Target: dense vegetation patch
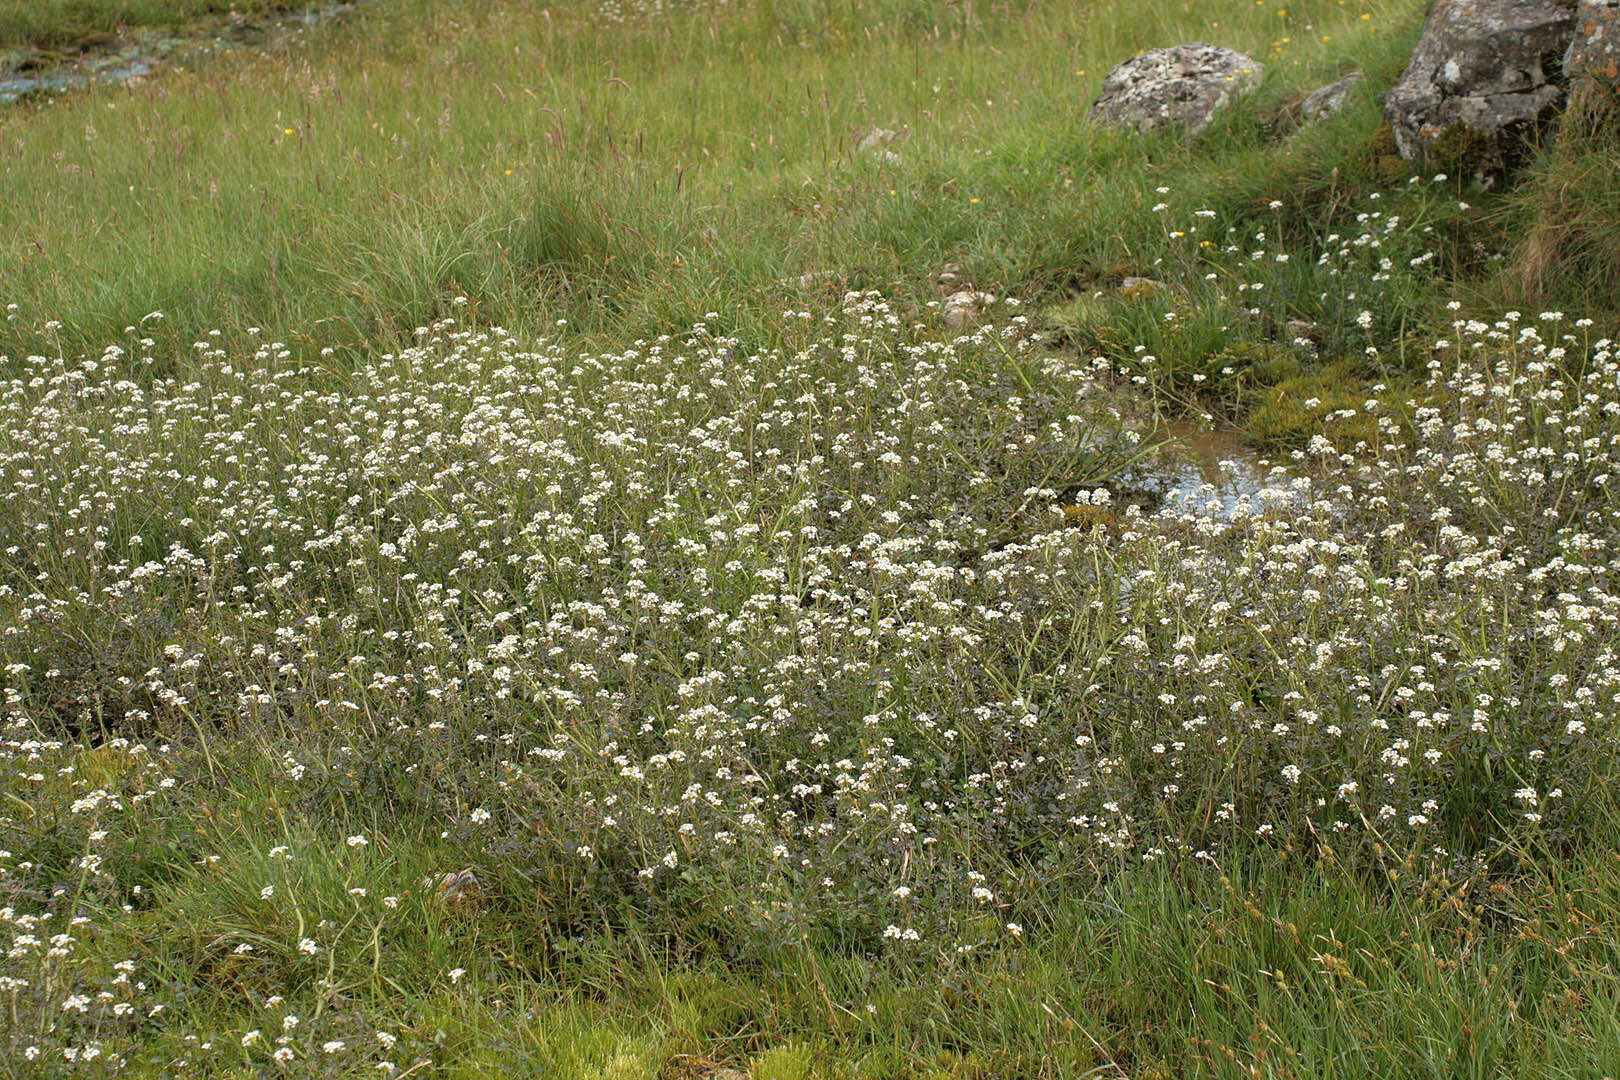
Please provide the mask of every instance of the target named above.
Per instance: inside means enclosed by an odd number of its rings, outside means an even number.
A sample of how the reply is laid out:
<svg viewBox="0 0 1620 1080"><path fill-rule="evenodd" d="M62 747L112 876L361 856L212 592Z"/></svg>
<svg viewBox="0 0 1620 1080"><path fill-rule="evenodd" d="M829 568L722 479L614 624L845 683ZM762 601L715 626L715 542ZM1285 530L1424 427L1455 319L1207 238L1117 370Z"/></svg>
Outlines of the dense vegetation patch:
<svg viewBox="0 0 1620 1080"><path fill-rule="evenodd" d="M0 921L0 1075L478 1075L528 1067L562 1076L938 1077L1580 1075L1617 1069L1615 727L1620 369L1600 242L1613 225L1594 177L1613 144L1601 112L1581 112L1506 193L1390 163L1370 93L1329 121L1295 127L1296 100L1350 57L1386 83L1414 29L1415 7L993 8L882 2L565 8L401 6L334 29L323 44L5 114L0 351ZM1196 141L1098 132L1076 118L1108 58L1217 31L1273 63L1271 79ZM1181 439L1217 423L1275 456L1203 488L1151 483ZM990 295L953 314L943 292L966 284ZM898 160L854 149L880 123Z"/></svg>

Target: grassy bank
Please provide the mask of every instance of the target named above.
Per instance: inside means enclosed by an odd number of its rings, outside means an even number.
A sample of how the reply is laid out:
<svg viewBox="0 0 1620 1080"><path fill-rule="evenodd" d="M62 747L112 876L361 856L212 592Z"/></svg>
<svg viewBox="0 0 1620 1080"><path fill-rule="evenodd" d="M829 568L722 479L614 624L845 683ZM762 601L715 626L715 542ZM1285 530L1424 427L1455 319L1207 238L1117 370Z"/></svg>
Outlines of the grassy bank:
<svg viewBox="0 0 1620 1080"><path fill-rule="evenodd" d="M92 348L156 308L168 316L161 340L185 347L205 330L264 326L300 351L390 349L464 293L487 319L516 330L544 328L565 317L578 333L608 339L685 328L709 310L756 336L780 330L780 311L805 298L787 283L810 273L824 302L846 288L884 287L920 304L946 261L980 287L1057 298L1146 273L1166 254L1157 187L1216 208L1243 235L1262 222L1271 197L1284 199L1295 226L1317 225L1387 178L1368 175L1378 115L1369 90L1343 118L1288 138L1275 132L1285 105L1353 66L1388 82L1416 32L1415 4L1256 6L1208 3L1156 7L1128 21L1086 6L1047 4L969 9L895 3L752 5L616 23L588 4L541 12L522 5L393 5L367 14L291 62L278 56L167 79L155 90L83 98L33 117L6 117L5 293L33 320L59 318L72 348ZM1089 128L1084 111L1111 63L1156 43L1204 37L1246 48L1273 65L1264 92L1195 150L1171 138L1142 142ZM855 148L873 127L901 132L894 164ZM135 139L101 137L108 123L140 133Z"/></svg>
<svg viewBox="0 0 1620 1080"><path fill-rule="evenodd" d="M0 292L20 307L0 346L22 348L12 330L60 320L65 350L91 351L156 309L166 320L146 330L171 353L218 329L233 340L260 326L307 360L331 347L345 360L397 348L465 295L481 318L523 334L557 327L593 345L682 330L710 311L752 342L782 341L784 310L834 302L844 289L877 288L938 321L936 274L954 263L959 286L1018 296L1078 345L1125 358L1167 306L1181 305L1195 323L1156 327L1152 354L1185 381L1232 367L1226 326L1268 289L1255 341L1289 344L1289 320L1319 323L1328 355L1359 355L1367 335L1345 321L1348 292L1317 261L1316 238L1357 235L1368 196L1412 180L1382 135L1375 91L1395 78L1418 28L1418 4L1176 5L1117 21L1106 7L937 8L896 3L699 6L651 21L611 7L393 4L329 29L322 43L258 59L228 59L134 92L107 92L5 117L4 177L13 196L0 211ZM1509 196L1472 190L1468 161L1425 176L1422 202L1388 209L1404 220L1411 255L1433 246L1438 264L1402 269L1399 310L1375 304L1401 331L1443 333L1453 297L1482 312L1530 303L1607 317L1619 307L1604 240L1612 209L1595 178L1610 164L1604 154L1572 153L1563 168ZM1198 141L1120 136L1087 125L1084 110L1114 60L1156 43L1205 38L1247 49L1270 66L1264 86ZM1370 76L1343 114L1297 128L1298 100L1353 67ZM1201 385L1218 413L1246 412L1264 386L1296 377L1270 369ZM1124 277L1176 278L1190 287L1148 304L1115 293ZM899 133L887 153L858 149L874 127ZM1306 425L1285 417L1258 434L1285 443ZM1188 221L1205 248L1186 249ZM1543 255L1577 255L1555 269Z"/></svg>
<svg viewBox="0 0 1620 1080"><path fill-rule="evenodd" d="M99 44L111 36L149 30L170 31L186 29L200 21L234 14L245 16L301 9L304 5L292 0L0 0L0 46L30 46L43 49L72 49Z"/></svg>
<svg viewBox="0 0 1620 1080"><path fill-rule="evenodd" d="M1596 1076L1617 1071L1615 709L1620 386L1602 168L1613 147L1600 112L1568 127L1515 188L1476 191L1466 162L1414 176L1384 151L1374 93L1402 67L1421 5L792 3L644 7L398 3L370 7L305 44L0 114L0 304L0 686L0 911L12 943L0 959L0 1075L733 1077L1041 1077ZM1201 139L1124 137L1083 120L1106 67L1140 47L1201 38L1248 49L1270 69ZM1187 422L1228 425L1273 456L1247 487L1167 500L1149 483ZM1297 99L1354 65L1369 82L1342 114L1298 128ZM949 322L944 293L970 285L992 294L977 321ZM876 153L859 148L873 127L898 133Z"/></svg>

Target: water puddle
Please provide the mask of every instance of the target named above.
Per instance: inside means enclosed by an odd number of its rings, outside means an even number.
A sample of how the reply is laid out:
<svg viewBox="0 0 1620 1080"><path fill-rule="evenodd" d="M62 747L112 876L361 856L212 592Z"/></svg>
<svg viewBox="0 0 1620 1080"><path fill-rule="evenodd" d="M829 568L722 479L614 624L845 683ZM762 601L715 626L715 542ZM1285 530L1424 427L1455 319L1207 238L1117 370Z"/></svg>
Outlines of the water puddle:
<svg viewBox="0 0 1620 1080"><path fill-rule="evenodd" d="M1165 448L1122 473L1114 482L1120 490L1147 497L1142 500L1155 508L1183 515L1230 519L1245 511L1258 510L1281 495L1279 479L1268 479L1274 464L1246 445L1238 432L1208 428L1180 420L1159 422L1153 437L1167 440Z"/></svg>
<svg viewBox="0 0 1620 1080"><path fill-rule="evenodd" d="M269 49L295 39L313 27L343 17L373 0L327 0L290 10L251 16L234 15L199 23L180 31L140 30L116 37L111 35L85 43L76 54L55 53L28 47L0 49L0 106L27 101L49 102L57 95L100 85L136 84L168 67L239 49Z"/></svg>

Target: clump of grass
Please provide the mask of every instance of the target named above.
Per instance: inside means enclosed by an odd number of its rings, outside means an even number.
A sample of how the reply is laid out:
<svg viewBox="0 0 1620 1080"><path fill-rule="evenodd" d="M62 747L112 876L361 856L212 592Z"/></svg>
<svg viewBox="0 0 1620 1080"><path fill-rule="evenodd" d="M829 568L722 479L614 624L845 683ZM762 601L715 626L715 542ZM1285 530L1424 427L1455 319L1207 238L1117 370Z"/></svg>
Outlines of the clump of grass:
<svg viewBox="0 0 1620 1080"><path fill-rule="evenodd" d="M1060 340L1107 360L1155 401L1174 411L1217 414L1244 425L1257 444L1300 445L1315 433L1319 416L1293 412L1296 400L1330 398L1339 402L1325 411L1357 405L1374 383L1411 379L1430 355L1411 330L1439 322L1447 307L1434 291L1433 278L1477 210L1457 196L1450 176L1440 173L1426 180L1411 179L1393 190L1371 190L1326 211L1311 240L1299 240L1300 219L1278 198L1256 209L1222 203L1218 197L1189 203L1166 190L1152 209L1160 215L1165 247L1150 269L1176 284L1096 287L1049 308L1045 318Z"/></svg>
<svg viewBox="0 0 1620 1080"><path fill-rule="evenodd" d="M1613 169L1620 140L1620 109L1613 90L1596 84L1574 102L1534 177L1512 197L1514 215L1527 224L1509 269L1510 279L1501 285L1539 304L1595 304L1604 315L1620 309L1614 302L1614 290L1620 282L1620 267L1613 255L1620 243L1620 211L1604 178Z"/></svg>

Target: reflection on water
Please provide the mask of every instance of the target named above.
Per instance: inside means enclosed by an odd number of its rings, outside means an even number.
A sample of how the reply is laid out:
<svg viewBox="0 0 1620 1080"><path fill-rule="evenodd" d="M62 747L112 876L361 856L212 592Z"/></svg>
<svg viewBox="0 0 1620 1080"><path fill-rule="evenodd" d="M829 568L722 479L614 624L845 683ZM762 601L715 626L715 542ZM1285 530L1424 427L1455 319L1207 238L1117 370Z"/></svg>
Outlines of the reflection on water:
<svg viewBox="0 0 1620 1080"><path fill-rule="evenodd" d="M1286 501L1283 491L1287 483L1278 468L1244 444L1238 432L1202 427L1187 421L1161 421L1153 436L1167 440L1164 448L1122 474L1117 481L1119 488L1147 493L1167 512L1229 519L1279 499Z"/></svg>
<svg viewBox="0 0 1620 1080"><path fill-rule="evenodd" d="M266 48L281 44L315 25L339 17L372 0L329 0L296 10L251 17L235 16L203 22L182 32L144 31L94 44L74 56L65 56L31 48L0 49L0 106L27 100L49 100L56 95L97 85L115 85L136 82L161 70L163 65L242 48Z"/></svg>

